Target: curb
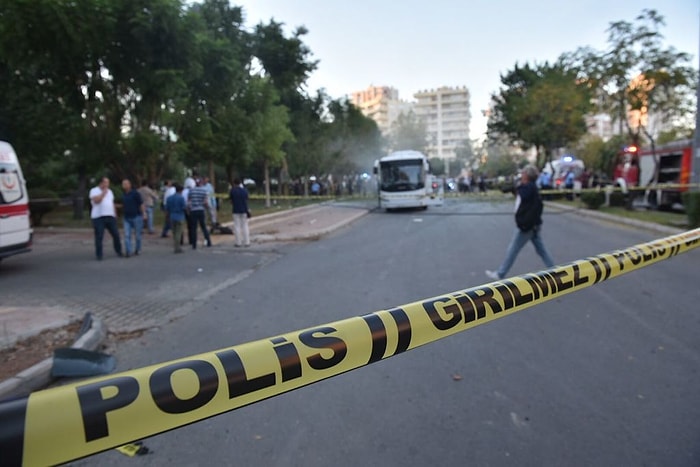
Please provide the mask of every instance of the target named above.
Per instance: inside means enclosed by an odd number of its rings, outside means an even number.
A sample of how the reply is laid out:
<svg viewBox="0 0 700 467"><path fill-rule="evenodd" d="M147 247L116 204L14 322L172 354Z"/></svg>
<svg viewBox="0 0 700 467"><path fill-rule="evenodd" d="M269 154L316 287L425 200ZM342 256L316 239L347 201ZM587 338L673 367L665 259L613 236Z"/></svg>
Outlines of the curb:
<svg viewBox="0 0 700 467"><path fill-rule="evenodd" d="M667 226L656 223L621 217L588 209L580 208L573 210L568 206L549 201L544 201L545 206L557 209L583 217L606 221L614 223L647 230L658 233L670 235L684 232L684 229Z"/></svg>
<svg viewBox="0 0 700 467"><path fill-rule="evenodd" d="M255 239L256 243L289 241L301 241L319 238L345 226L354 221L367 214L369 210L362 208L358 208L358 212L328 227L312 232L302 234L284 235L275 235L261 234L255 235ZM250 225L260 227L280 218L293 217L304 214L305 212L320 209L326 205L323 203L318 203L275 213L271 213L252 218L259 221L255 222L251 219ZM221 224L222 225L233 229L233 221Z"/></svg>
<svg viewBox="0 0 700 467"><path fill-rule="evenodd" d="M353 222L369 213L369 210L362 210L352 215L347 217L333 225L316 231L303 234L289 235L259 235L256 237L259 241L264 242L291 241L300 241L314 239L324 236L337 230Z"/></svg>
<svg viewBox="0 0 700 467"><path fill-rule="evenodd" d="M39 389L47 385L53 380L51 376L51 371L53 364L53 357L49 357L12 377L0 382L0 399L16 397L26 394ZM93 315L91 328L76 341L71 347L74 348L88 350L94 350L99 346L106 336L106 329L101 320Z"/></svg>

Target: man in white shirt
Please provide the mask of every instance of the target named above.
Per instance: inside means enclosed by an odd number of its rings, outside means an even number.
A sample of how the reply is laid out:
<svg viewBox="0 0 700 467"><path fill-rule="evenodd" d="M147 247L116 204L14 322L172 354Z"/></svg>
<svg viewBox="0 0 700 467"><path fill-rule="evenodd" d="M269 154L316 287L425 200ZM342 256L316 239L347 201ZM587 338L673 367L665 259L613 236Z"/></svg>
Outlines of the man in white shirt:
<svg viewBox="0 0 700 467"><path fill-rule="evenodd" d="M217 226L217 201L215 195L215 191L213 186L208 177L204 177L203 182L203 187L207 193L208 197L208 210L212 227Z"/></svg>
<svg viewBox="0 0 700 467"><path fill-rule="evenodd" d="M95 247L97 260L103 260L103 241L104 231L107 230L112 237L114 250L119 257L123 257L121 242L116 221L116 210L114 204L114 197L113 193L109 187L111 181L106 177L102 177L98 185L90 190L89 195L91 206L91 218L94 230L95 238Z"/></svg>
<svg viewBox="0 0 700 467"><path fill-rule="evenodd" d="M191 177L187 177L184 182L184 188L182 192L182 195L186 203L188 203L189 194L192 189L196 187L196 183L195 179ZM186 219L185 224L187 227L188 232L187 237L189 240L189 244L192 245L191 234L192 229L191 226L191 221L189 207L185 212Z"/></svg>

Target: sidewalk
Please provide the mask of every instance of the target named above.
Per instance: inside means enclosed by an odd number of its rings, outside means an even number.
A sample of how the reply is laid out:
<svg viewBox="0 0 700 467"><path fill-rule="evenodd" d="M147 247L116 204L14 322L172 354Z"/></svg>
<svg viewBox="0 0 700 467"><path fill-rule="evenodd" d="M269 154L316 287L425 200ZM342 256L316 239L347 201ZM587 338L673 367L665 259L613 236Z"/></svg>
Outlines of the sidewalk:
<svg viewBox="0 0 700 467"><path fill-rule="evenodd" d="M369 212L368 208L331 203L321 203L251 218L250 225L252 248L246 250L253 253L265 243L315 240L333 232L355 221ZM48 330L61 328L80 319L81 311L51 304L44 306L0 306L0 350L11 348L18 342ZM81 247L88 251L92 245L92 232L88 229L41 229L35 229L35 248L31 255L56 255L68 248ZM51 381L49 376L52 362L49 358L14 377L0 382L0 399L39 388ZM87 342L93 350L97 348L106 336L105 323L96 315L96 326L100 328ZM212 251L216 251L218 246L227 250L235 241L234 235L212 235L213 246ZM161 250L169 247L171 240L150 237L148 241L159 242ZM151 316L160 316L149 303ZM85 342L77 342L78 348L84 348ZM224 224L232 229L232 222ZM12 261L23 261L20 256ZM192 300L198 300L201 296L195 296ZM121 304L128 307L128 301ZM169 316L162 315L163 320ZM229 220L231 215L225 215ZM95 336L99 337L95 343Z"/></svg>

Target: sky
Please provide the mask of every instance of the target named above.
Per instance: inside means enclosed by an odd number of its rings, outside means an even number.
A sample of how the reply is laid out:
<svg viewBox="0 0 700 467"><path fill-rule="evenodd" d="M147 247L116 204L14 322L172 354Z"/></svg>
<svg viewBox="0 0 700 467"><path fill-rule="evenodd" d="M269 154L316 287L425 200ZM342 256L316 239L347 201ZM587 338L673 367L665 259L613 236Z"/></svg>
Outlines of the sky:
<svg viewBox="0 0 700 467"><path fill-rule="evenodd" d="M248 27L274 19L285 24L290 30L303 25L310 31L303 39L320 63L308 82L309 91L323 88L335 99L372 85L396 87L402 99L413 100L413 94L421 90L447 86L467 86L471 95L471 139L482 139L486 129L486 120L481 112L488 108L491 95L499 90L501 75L517 63L554 61L562 54L586 45L605 50L606 30L610 22L622 20L631 21L645 8L655 9L665 18L666 26L662 31L668 45L693 56L692 66L697 67L700 37L700 2L696 0L536 0L532 1L512 0L401 0L231 0L235 4L243 7Z"/></svg>

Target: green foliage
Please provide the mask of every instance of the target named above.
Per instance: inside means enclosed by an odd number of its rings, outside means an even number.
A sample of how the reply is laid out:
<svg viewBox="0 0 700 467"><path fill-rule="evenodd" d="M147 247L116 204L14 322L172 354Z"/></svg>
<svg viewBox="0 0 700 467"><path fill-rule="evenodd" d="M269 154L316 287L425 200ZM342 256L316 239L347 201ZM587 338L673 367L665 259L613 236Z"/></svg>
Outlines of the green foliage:
<svg viewBox="0 0 700 467"><path fill-rule="evenodd" d="M697 76L695 68L690 65L691 56L666 46L661 29L665 24L663 17L656 10L644 9L633 22L621 20L610 23L608 30L607 47L603 52L584 47L563 59L579 69L581 80L589 84L595 92L598 111L611 114L626 131L630 141L641 145L643 137L653 140L654 128L648 128L651 123L672 123L683 127L688 125L693 112L695 98L694 93Z"/></svg>
<svg viewBox="0 0 700 467"><path fill-rule="evenodd" d="M524 166L527 162L523 156L516 151L513 147L498 141L489 140L484 144L485 156L478 170L489 177L507 176L511 176L517 172L519 167Z"/></svg>
<svg viewBox="0 0 700 467"><path fill-rule="evenodd" d="M392 151L409 150L414 150L426 153L428 142L428 136L426 124L412 111L406 114L402 112L392 125L390 133L390 147Z"/></svg>
<svg viewBox="0 0 700 467"><path fill-rule="evenodd" d="M694 128L677 126L668 130L661 131L656 139L656 144L661 145L673 142L682 139L689 139L693 138L694 134Z"/></svg>
<svg viewBox="0 0 700 467"><path fill-rule="evenodd" d="M596 191L595 192L591 191L592 192L583 192L581 195L581 200L588 209L595 210L599 209L605 202L605 193Z"/></svg>
<svg viewBox="0 0 700 467"><path fill-rule="evenodd" d="M455 153L456 160L457 162L456 167L457 171L461 171L464 168L471 168L476 166L478 160L478 156L474 150L474 145L476 142L476 140L465 140L456 148Z"/></svg>
<svg viewBox="0 0 700 467"><path fill-rule="evenodd" d="M273 21L249 29L244 23L242 9L225 0L204 0L198 3L175 0L132 0L120 2L109 0L4 0L0 9L0 138L11 141L23 159L29 186L55 186L63 193L73 192L81 201L91 174L109 173L115 180L127 177L139 182L144 179L153 183L168 176L181 180L186 171L220 174L224 180L266 166L301 175L326 171L353 172L357 166L367 166L380 154L383 143L375 124L346 103L336 106L321 92L309 97L303 86L317 65L303 39L307 32L303 26L286 35L283 24ZM76 213L83 212L76 203Z"/></svg>
<svg viewBox="0 0 700 467"><path fill-rule="evenodd" d="M615 207L628 207L627 198L629 196L621 192L616 191L616 192L611 193L609 198L610 206Z"/></svg>
<svg viewBox="0 0 700 467"><path fill-rule="evenodd" d="M689 227L690 229L699 228L700 226L700 192L695 191L693 192L686 192L682 194L683 203L688 219Z"/></svg>
<svg viewBox="0 0 700 467"><path fill-rule="evenodd" d="M38 227L42 225L42 220L45 215L55 210L59 204L59 196L53 191L46 188L37 188L29 190L29 203L31 222L33 226Z"/></svg>
<svg viewBox="0 0 700 467"><path fill-rule="evenodd" d="M359 169L369 171L374 161L382 155L384 142L375 121L364 116L361 111L347 100L334 100L328 106L331 120L327 129L326 150L328 157L326 168L327 172L338 174L352 172Z"/></svg>
<svg viewBox="0 0 700 467"><path fill-rule="evenodd" d="M296 28L291 37L286 37L283 30L284 24L272 20L267 24L260 23L256 27L252 42L254 54L260 61L266 73L270 78L278 92L282 103L294 110L293 102L297 101L301 85L305 83L309 76L317 67L317 61L310 61L311 51L302 41L303 36L309 32L303 27Z"/></svg>
<svg viewBox="0 0 700 467"><path fill-rule="evenodd" d="M621 148L625 146L625 136L615 135L606 142L597 136L585 135L578 143L575 147L575 152L577 156L583 160L586 167L594 171L600 171L607 174L612 173L617 158Z"/></svg>
<svg viewBox="0 0 700 467"><path fill-rule="evenodd" d="M445 160L441 158L435 157L429 159L430 166L433 174L438 175L444 174L446 169L445 164Z"/></svg>
<svg viewBox="0 0 700 467"><path fill-rule="evenodd" d="M578 81L578 70L562 63L552 65L548 63L532 66L527 63L523 66L515 65L514 69L501 76L502 89L493 97L495 106L488 124L489 138L494 141L505 138L526 148L534 147L548 155L555 149L576 141L586 132L585 116L591 109L591 92L587 85ZM545 161L538 161L540 166Z"/></svg>

